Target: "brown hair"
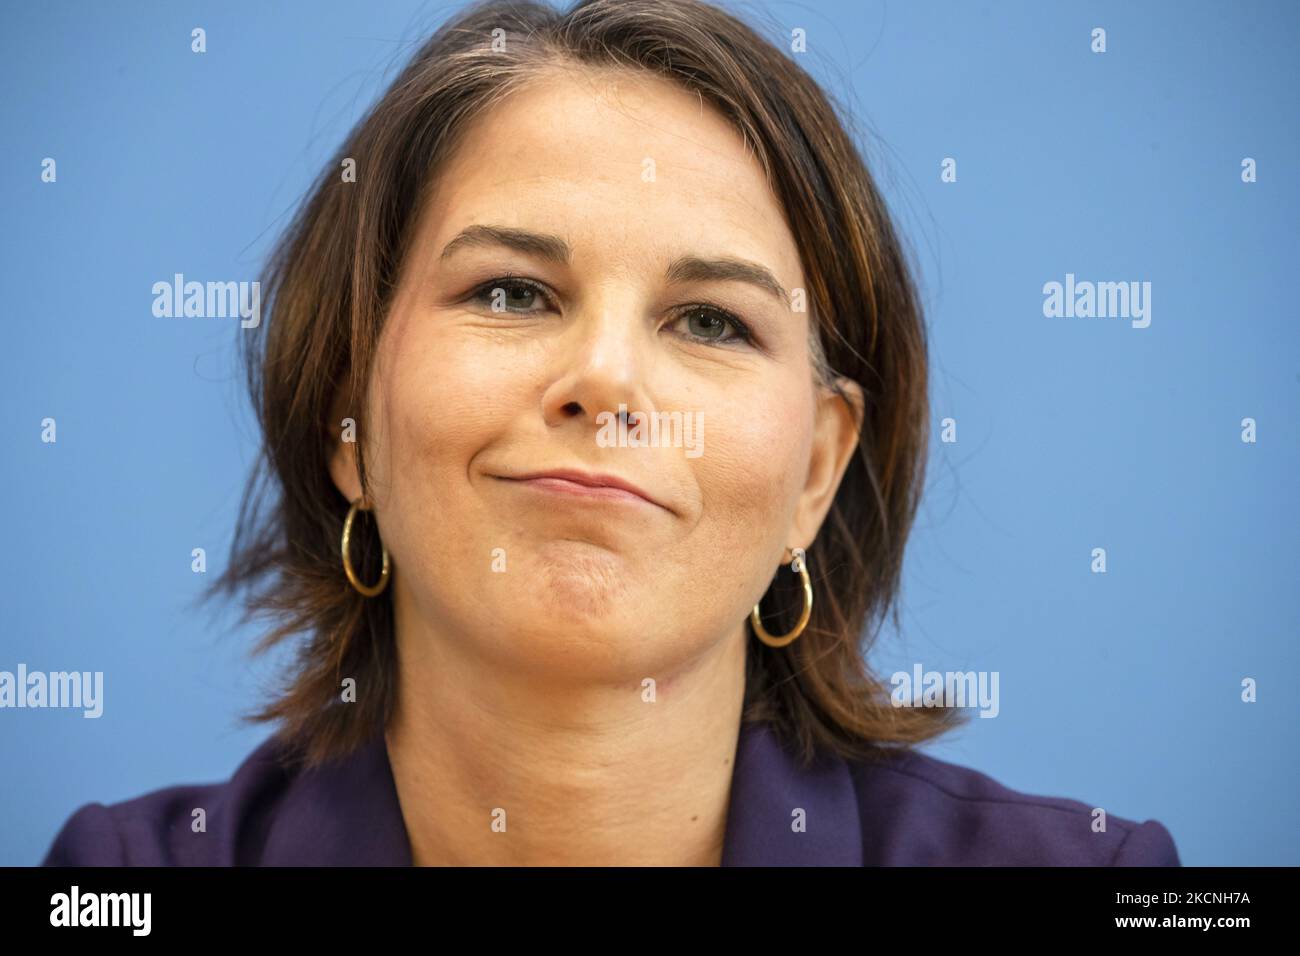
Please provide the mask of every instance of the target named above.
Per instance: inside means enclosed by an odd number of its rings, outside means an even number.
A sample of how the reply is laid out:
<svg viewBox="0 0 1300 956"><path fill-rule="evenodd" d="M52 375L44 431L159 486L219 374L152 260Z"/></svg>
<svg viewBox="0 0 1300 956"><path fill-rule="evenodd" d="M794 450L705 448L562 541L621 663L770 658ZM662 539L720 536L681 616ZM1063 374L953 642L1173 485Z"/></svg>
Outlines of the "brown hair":
<svg viewBox="0 0 1300 956"><path fill-rule="evenodd" d="M507 94L555 67L634 69L665 77L707 100L752 143L802 254L817 375L832 388L835 373L859 382L866 397L859 444L808 559L816 596L810 622L800 639L780 650L750 642L744 720L768 722L804 763L823 747L850 758L868 759L927 740L953 727L962 718L954 708L895 708L885 682L870 672L864 656L887 617L898 623L897 594L906 539L921 495L928 428L926 341L920 306L902 247L864 162L822 90L793 60L732 15L697 0L585 0L565 13L539 3L490 0L467 8L428 39L323 171L270 258L263 285L267 319L242 341L250 390L263 436L262 454L245 490L229 565L213 593L246 592L246 618L267 615L276 622L254 653L300 635L294 667L270 704L243 719L278 722L280 736L298 744L308 765L342 755L385 728L395 702L397 661L389 591L368 600L348 585L340 563L340 531L349 505L331 481L329 464L343 410L364 428L367 375L412 228L431 183L470 122ZM765 627L776 634L793 627L803 602L795 574L783 566L763 598ZM379 578L378 546L354 546L353 561L364 581ZM353 676L362 690L354 703L340 700L341 675ZM339 172L348 157L357 162L356 182L345 182ZM361 488L369 487L357 444Z"/></svg>

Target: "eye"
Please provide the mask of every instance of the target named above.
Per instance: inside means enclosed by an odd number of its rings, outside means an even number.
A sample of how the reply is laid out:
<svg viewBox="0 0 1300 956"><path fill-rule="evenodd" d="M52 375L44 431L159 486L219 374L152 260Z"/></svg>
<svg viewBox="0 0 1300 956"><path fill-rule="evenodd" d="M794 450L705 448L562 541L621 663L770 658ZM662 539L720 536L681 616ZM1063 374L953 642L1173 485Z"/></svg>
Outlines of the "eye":
<svg viewBox="0 0 1300 956"><path fill-rule="evenodd" d="M553 306L547 288L535 281L510 273L488 281L474 290L469 300L499 314L532 314ZM704 304L696 304L681 309L673 325L685 321L688 330L683 336L689 339L714 344L754 342L752 332L744 321L727 310ZM531 308L539 299L543 302L542 308Z"/></svg>
<svg viewBox="0 0 1300 956"><path fill-rule="evenodd" d="M692 305L683 310L678 317L677 323L685 321L688 331L685 337L711 343L752 342L753 338L751 331L744 321L727 311L713 306L703 305ZM728 328L732 333L727 336Z"/></svg>
<svg viewBox="0 0 1300 956"><path fill-rule="evenodd" d="M541 284L514 274L510 274L490 280L479 287L472 293L470 300L493 312L526 314L543 310L531 308L539 298L549 305L549 299L546 290Z"/></svg>

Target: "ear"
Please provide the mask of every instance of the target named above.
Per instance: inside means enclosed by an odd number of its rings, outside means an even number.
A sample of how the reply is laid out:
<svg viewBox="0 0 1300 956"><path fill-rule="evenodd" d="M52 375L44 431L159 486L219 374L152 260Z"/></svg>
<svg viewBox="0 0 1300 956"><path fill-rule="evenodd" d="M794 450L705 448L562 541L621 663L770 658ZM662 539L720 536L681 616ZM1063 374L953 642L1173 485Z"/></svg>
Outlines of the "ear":
<svg viewBox="0 0 1300 956"><path fill-rule="evenodd" d="M358 428L354 420L345 413L345 404L340 396L332 403L331 418L328 430L333 440L329 466L331 477L336 487L349 503L356 501L362 494L356 459L356 444Z"/></svg>
<svg viewBox="0 0 1300 956"><path fill-rule="evenodd" d="M797 506L787 546L808 549L820 530L853 454L857 448L861 426L865 412L865 403L861 386L854 380L842 377L837 380L848 401L827 387L819 390L808 476Z"/></svg>

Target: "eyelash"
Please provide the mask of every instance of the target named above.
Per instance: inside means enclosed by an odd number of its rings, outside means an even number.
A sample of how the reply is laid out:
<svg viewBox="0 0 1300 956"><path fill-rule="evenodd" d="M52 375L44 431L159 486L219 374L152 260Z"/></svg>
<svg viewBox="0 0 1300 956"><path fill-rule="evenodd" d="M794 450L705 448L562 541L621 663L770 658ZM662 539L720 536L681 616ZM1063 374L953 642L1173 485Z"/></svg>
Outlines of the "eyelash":
<svg viewBox="0 0 1300 956"><path fill-rule="evenodd" d="M679 318L697 311L711 313L730 325L735 334L732 339L717 341L702 336L686 335L691 340L725 347L732 342L738 342L751 345L756 344L752 331L746 322L726 309L706 303L694 303L679 308L678 312ZM470 293L470 300L477 300L480 296L497 288L516 286L525 287L544 297L553 306L552 298L548 290L538 282L513 273L509 273L483 283Z"/></svg>

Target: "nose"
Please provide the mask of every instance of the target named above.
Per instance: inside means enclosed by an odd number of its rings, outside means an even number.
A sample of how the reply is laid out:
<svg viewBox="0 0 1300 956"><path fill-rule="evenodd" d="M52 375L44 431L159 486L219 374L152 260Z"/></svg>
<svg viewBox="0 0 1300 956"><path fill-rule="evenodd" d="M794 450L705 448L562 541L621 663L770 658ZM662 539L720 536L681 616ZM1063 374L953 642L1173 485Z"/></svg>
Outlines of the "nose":
<svg viewBox="0 0 1300 956"><path fill-rule="evenodd" d="M543 414L548 425L554 427L576 420L583 420L594 432L602 423L597 417L602 411L618 415L620 405L625 405L629 415L653 411L646 386L654 363L653 332L642 318L643 312L629 296L608 297L572 317L572 323L556 341L555 376L543 394Z"/></svg>

